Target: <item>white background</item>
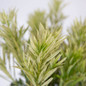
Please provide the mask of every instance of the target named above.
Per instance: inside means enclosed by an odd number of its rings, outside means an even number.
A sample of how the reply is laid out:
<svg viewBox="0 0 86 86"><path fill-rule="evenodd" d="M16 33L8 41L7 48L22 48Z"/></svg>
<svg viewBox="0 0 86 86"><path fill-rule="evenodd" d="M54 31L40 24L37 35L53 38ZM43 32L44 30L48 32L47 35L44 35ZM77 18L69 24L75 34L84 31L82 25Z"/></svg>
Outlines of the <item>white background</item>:
<svg viewBox="0 0 86 86"><path fill-rule="evenodd" d="M12 8L14 8L18 9L18 24L20 25L24 25L22 24L26 25L26 21L28 20L28 15L29 13L33 13L34 11L34 10L39 9L43 10L42 9L46 10L47 9L48 11L48 2L52 1L50 0L0 0L0 10L1 12L4 8L5 11L7 11ZM76 18L80 19L80 16L83 20L86 16L86 0L64 0L65 3L69 3L68 4L64 9L63 11L65 12L63 13L69 17L65 20L64 25L64 29L68 28L72 23L75 18L78 17ZM0 79L0 86L9 86L10 82L8 82L5 80L1 78ZM1 72L0 72L1 75L3 73ZM1 50L0 52L1 54Z"/></svg>

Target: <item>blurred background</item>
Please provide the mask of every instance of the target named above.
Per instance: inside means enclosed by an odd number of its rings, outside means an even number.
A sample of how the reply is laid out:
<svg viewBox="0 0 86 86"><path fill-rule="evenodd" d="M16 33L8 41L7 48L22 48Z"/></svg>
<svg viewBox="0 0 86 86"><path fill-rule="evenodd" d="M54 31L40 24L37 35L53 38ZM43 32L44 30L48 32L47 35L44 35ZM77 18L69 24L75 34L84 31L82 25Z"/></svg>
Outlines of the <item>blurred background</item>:
<svg viewBox="0 0 86 86"><path fill-rule="evenodd" d="M35 12L33 11L38 9L43 10L47 10L48 12L48 3L51 1L49 0L0 0L0 11L1 11L5 10L7 13L9 9L16 8L18 11L18 19L17 17L18 21L18 25L20 26L21 25L27 26L28 15L30 15L28 14ZM63 32L64 34L66 33L66 29L71 25L75 18L81 19L80 18L83 20L86 16L86 0L63 0L67 5L64 9L63 11L64 13L67 17L68 18L64 21L63 30L64 28ZM5 86L9 86L10 82L3 80L5 79L0 78L0 86ZM0 49L0 55L2 54ZM17 78L21 76L17 75ZM1 72L0 72L1 75L3 73ZM18 72L19 74L19 70L17 70ZM4 82L4 85L3 84Z"/></svg>

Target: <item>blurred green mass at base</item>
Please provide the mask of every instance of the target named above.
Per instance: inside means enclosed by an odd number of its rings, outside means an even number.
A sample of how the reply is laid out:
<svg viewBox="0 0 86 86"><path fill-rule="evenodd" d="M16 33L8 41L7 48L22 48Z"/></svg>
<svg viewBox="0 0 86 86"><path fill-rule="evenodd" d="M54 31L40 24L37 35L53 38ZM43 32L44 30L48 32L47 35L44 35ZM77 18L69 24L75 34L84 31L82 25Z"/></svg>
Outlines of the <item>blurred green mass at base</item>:
<svg viewBox="0 0 86 86"><path fill-rule="evenodd" d="M0 38L2 38L0 45L2 49L3 56L1 57L0 58L0 70L8 77L5 77L0 74L0 78L1 77L7 80L10 80L11 82L10 86L86 86L86 20L84 19L83 21L81 20L76 19L72 25L70 26L68 30L67 29L68 34L65 38L62 33L63 27L63 20L64 22L66 17L63 12L63 8L65 7L63 0L51 0L51 2L49 4L49 11L47 14L46 10L36 10L33 14L29 14L28 21L27 20L28 25L25 29L24 26L18 27L17 18L17 14L15 9L9 11L9 14L5 13L5 11L1 12L0 13ZM14 77L16 73L16 68L20 69L21 71L20 77L21 75L25 80L24 82L22 78L19 78L17 81L16 76L14 79ZM25 35L29 30L30 35L28 38L28 40L25 39Z"/></svg>
<svg viewBox="0 0 86 86"><path fill-rule="evenodd" d="M23 80L19 79L19 80L14 81L16 82L12 82L10 86L27 86L24 82Z"/></svg>

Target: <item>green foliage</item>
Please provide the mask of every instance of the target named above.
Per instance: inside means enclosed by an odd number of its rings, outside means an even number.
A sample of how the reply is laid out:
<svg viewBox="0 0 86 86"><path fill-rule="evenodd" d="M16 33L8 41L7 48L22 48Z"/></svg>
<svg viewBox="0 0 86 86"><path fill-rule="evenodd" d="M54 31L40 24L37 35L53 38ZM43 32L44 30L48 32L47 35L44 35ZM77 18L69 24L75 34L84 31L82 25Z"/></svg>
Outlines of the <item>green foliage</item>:
<svg viewBox="0 0 86 86"><path fill-rule="evenodd" d="M24 35L28 28L23 28L23 26L19 28L18 27L17 22L17 18L16 11L14 10L12 10L8 13L10 14L6 14L4 11L0 13L0 36L2 39L1 45L2 47L3 56L2 58L4 59L2 59L4 63L3 64L5 69L4 72L7 71L7 67L6 64L9 63L9 70L11 71L11 67L10 69L11 66L15 66L15 62L22 67L23 67L22 62L23 64L23 53L24 53L26 58L27 58L26 56L26 52L28 55L29 51L28 53L29 46L28 48L27 45L23 42L25 41L24 36ZM29 25L31 29L31 36L32 34L37 37L37 34L39 30L39 23L41 22L43 24L44 28L46 27L46 23L49 18L49 14L46 14L45 11L34 11L36 12L32 15L30 15L28 22ZM52 28L51 26L48 30L49 33L52 33L52 36L56 38L57 36L57 32L60 34L62 33L60 32L61 30L59 31L58 32L56 27L56 29L54 28L56 30L50 29ZM26 82L29 83L27 75L23 72L22 72L24 77L26 78ZM11 62L11 60L9 59L13 58L13 65L10 64ZM60 63L59 61L59 66L63 60L64 61L63 59ZM15 68L14 70L14 77L15 75ZM47 72L51 71L49 70L51 69L47 70ZM9 73L9 74L11 77L13 76ZM13 83L16 82L18 81L13 81ZM30 39L28 41L30 44ZM5 60L8 59L8 62ZM50 79L49 80L51 81L51 78L49 77ZM54 73L52 71L52 74L50 76ZM47 84L50 83L49 81ZM60 52L61 51L57 52L60 53ZM17 82L16 86L18 84ZM49 40L51 39L50 37ZM57 48L59 49L58 46ZM59 44L61 44L60 42ZM56 66L55 68L57 68ZM42 32L41 33L42 35ZM59 39L60 41L60 38ZM55 57L56 59L56 56ZM1 66L2 68L2 65ZM53 71L53 68L52 69Z"/></svg>
<svg viewBox="0 0 86 86"><path fill-rule="evenodd" d="M25 49L21 48L24 47L24 35L28 28L24 29L22 25L19 30L17 26L16 11L14 10L12 10L8 13L10 14L6 14L4 11L0 13L0 37L2 38L1 40L1 44L0 44L2 48L3 55L2 58L4 59L0 59L0 67L1 65L0 69L1 67L1 71L3 67L3 71L6 75L11 77L12 79L12 75L10 74L9 73L7 70L7 68L6 64L9 63L9 70L11 71L12 68L10 67L13 66L14 66L16 59L18 63L16 63L20 65L22 61L23 57L22 59L23 51ZM11 59L13 60L13 64L11 65ZM14 71L14 77L15 75L15 69ZM5 60L9 59L8 60L8 61Z"/></svg>
<svg viewBox="0 0 86 86"><path fill-rule="evenodd" d="M14 80L8 71L5 65L3 60L0 58L0 70L1 70L12 80ZM7 77L3 77L0 73L0 77L4 78L5 80L6 78Z"/></svg>
<svg viewBox="0 0 86 86"><path fill-rule="evenodd" d="M62 25L62 21L67 17L65 16L64 15L62 11L65 5L64 5L62 0L51 0L51 3L49 3L49 12L48 17L50 21L52 29L53 28L60 28L58 27Z"/></svg>
<svg viewBox="0 0 86 86"><path fill-rule="evenodd" d="M28 47L29 47L27 54L28 55L23 55L24 61L25 62L23 62L21 67L17 67L23 70L26 74L31 83L31 85L36 86L46 86L51 82L53 78L50 77L57 69L58 68L62 65L62 62L66 59L62 59L60 62L59 60L61 56L59 46L60 48L61 43L63 42L63 38L60 36L60 32L57 32L57 34L53 35L53 33L48 30L50 29L46 28L46 30L40 23L39 30L37 30L37 32L36 36L33 34L31 34L30 38L30 42Z"/></svg>
<svg viewBox="0 0 86 86"><path fill-rule="evenodd" d="M61 70L61 77L60 86L76 86L77 83L78 85L79 86L85 86L86 84L85 85L86 81L86 71L85 73L86 69L86 53L85 55L86 49L86 21L82 22L77 20L74 22L74 25L72 25L70 30L68 31L69 33L67 42L69 43L67 44L65 44L63 53L63 57L66 56L64 57L68 57L67 58L64 65L63 66Z"/></svg>
<svg viewBox="0 0 86 86"><path fill-rule="evenodd" d="M62 11L65 5L63 4L62 0L51 0L51 2L49 4L49 12L48 13L45 11L40 11L38 10L33 13L35 14L30 14L28 21L28 25L32 28L30 28L31 32L30 30L31 34L35 34L38 32L36 32L39 28L39 23L41 22L46 29L46 23L47 25L48 26L50 31L54 33L53 34L55 34L55 32L60 31L58 30L62 29L62 24L63 20L67 17L65 16L64 16ZM53 86L58 83L59 79L56 77L59 71L58 69L55 73L56 74L51 75L55 78L55 80L53 79L51 83L48 85Z"/></svg>
<svg viewBox="0 0 86 86"><path fill-rule="evenodd" d="M12 82L10 86L28 86L26 85L25 84L23 81L24 80L18 79L20 80L14 80L16 81Z"/></svg>
<svg viewBox="0 0 86 86"><path fill-rule="evenodd" d="M28 24L31 28L31 33L35 34L36 33L36 29L39 29L39 24L42 23L45 28L46 24L47 24L52 31L55 30L59 30L62 26L62 24L63 20L67 17L65 16L64 16L62 11L65 5L63 3L62 5L62 0L51 0L51 3L49 3L49 12L47 13L46 11L42 11L38 10L33 13L35 14L31 14L29 15Z"/></svg>
<svg viewBox="0 0 86 86"><path fill-rule="evenodd" d="M1 41L0 45L2 49L3 56L0 57L0 70L6 74L10 80L12 80L11 86L56 86L54 85L63 86L86 86L86 20L82 21L77 21L79 20L74 21L74 23L70 28L68 31L68 34L66 42L62 42L64 41L64 37L62 35L62 28L63 20L67 17L63 14L62 10L64 7L63 1L61 0L52 0L50 4L49 2L49 12L43 11L38 10L34 12L35 13L29 15L28 24L28 26L27 28L22 27L24 26L18 27L17 20L17 15L15 9L11 10L7 15L4 11L2 12L0 12L0 35ZM13 67L14 77L15 75L15 67L19 68L21 70L21 74L26 80L26 82L25 82L21 79L17 80L13 78L13 75L9 72L12 72L11 68L12 69ZM28 27L30 28L30 36L27 41L24 38L25 33L28 31ZM13 64L11 66L11 59L13 60ZM5 78L4 76L0 75L1 77ZM16 64L18 66L15 66L15 62ZM66 56L66 60L65 58Z"/></svg>
<svg viewBox="0 0 86 86"><path fill-rule="evenodd" d="M46 23L46 19L45 12L43 11L38 11L40 10L36 11L35 10L34 14L30 14L29 17L28 23L31 28L31 32L34 33L36 33L36 29L40 29L39 28L40 21L43 25L44 27Z"/></svg>

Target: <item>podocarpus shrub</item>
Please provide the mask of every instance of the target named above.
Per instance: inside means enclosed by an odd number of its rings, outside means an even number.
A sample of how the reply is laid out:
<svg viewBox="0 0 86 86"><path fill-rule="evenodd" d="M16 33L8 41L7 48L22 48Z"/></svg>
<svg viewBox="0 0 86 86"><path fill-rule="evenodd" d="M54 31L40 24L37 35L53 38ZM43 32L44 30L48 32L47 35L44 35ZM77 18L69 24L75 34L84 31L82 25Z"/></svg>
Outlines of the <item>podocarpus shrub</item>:
<svg viewBox="0 0 86 86"><path fill-rule="evenodd" d="M56 86L54 85L63 86L85 86L86 84L86 52L86 21L77 21L79 20L74 21L74 24L70 26L70 30L69 28L67 39L66 38L67 44L66 42L62 42L64 41L64 37L62 35L62 26L63 22L62 21L66 18L63 14L62 9L64 7L61 0L52 0L52 1L49 5L49 12L47 13L44 11L42 11L38 10L33 13L35 14L30 14L29 16L28 23L27 21L28 25L25 29L23 26L19 27L18 27L16 10L11 10L7 15L4 11L0 13L0 36L2 39L2 40L0 44L2 49L3 56L1 56L0 61L0 69L8 76L7 81L8 79L12 81L11 86ZM25 79L26 81L25 83L22 79L16 80L16 77L14 78L16 70L14 69L19 68L21 71L21 77L22 75ZM24 37L25 33L28 32L29 29L30 36L27 41ZM1 75L2 77L6 79L6 78ZM13 76L12 74L11 72L13 72Z"/></svg>

